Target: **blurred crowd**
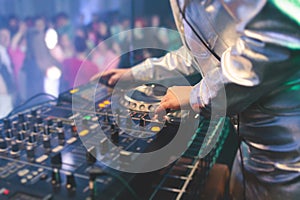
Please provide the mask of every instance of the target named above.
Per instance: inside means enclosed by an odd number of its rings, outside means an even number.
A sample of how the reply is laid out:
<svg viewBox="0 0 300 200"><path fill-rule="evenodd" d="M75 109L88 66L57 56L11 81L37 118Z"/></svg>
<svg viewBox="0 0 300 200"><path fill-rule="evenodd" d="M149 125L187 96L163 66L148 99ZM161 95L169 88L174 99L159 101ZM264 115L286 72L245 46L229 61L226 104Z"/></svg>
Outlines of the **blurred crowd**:
<svg viewBox="0 0 300 200"><path fill-rule="evenodd" d="M73 87L79 69L84 65L84 70L80 71L80 76L75 83L80 84L84 84L96 73L109 69L116 68L126 68L138 63L149 57L158 57L164 55L165 51L154 49L143 49L134 51L134 53L122 53L130 51L130 45L133 37L135 42L142 41L148 37L143 31L135 30L133 36L128 35L120 35L112 41L108 42L102 42L111 37L111 36L131 28L131 22L129 18L116 15L102 17L98 14L93 14L92 20L87 24L84 23L84 16L80 15L76 23L71 20L66 13L60 13L49 19L43 16L28 17L24 19L20 19L16 16L2 16L0 22L0 118L9 112L14 106L39 93L46 92L56 96L61 92ZM156 14L148 17L137 18L134 22L134 28L153 27L163 27L171 29L175 29L172 18L162 18ZM180 46L178 35L160 29L151 41L161 44L163 49L174 50Z"/></svg>

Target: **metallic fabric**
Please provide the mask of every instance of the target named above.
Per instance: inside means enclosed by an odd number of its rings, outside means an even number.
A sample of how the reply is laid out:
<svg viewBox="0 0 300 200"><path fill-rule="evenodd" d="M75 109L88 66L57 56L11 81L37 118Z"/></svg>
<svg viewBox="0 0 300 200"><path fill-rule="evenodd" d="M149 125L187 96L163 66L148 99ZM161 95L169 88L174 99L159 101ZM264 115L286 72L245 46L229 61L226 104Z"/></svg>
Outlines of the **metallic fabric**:
<svg viewBox="0 0 300 200"><path fill-rule="evenodd" d="M178 70L184 75L200 71L203 78L192 90L190 100L191 106L199 106L203 110L207 110L214 99L218 98L225 88L226 94L227 115L240 115L240 134L243 139L242 151L244 160L245 171L246 199L298 199L300 194L300 67L300 26L266 0L171 0L172 8L177 27L181 34L185 49L189 56L182 63L182 56L162 58L158 60L149 60L132 69L136 80L140 77L146 79L161 79L172 75L168 71ZM243 199L243 178L239 157L237 155L232 173L231 182L232 199ZM144 70L151 68L151 73L140 76Z"/></svg>

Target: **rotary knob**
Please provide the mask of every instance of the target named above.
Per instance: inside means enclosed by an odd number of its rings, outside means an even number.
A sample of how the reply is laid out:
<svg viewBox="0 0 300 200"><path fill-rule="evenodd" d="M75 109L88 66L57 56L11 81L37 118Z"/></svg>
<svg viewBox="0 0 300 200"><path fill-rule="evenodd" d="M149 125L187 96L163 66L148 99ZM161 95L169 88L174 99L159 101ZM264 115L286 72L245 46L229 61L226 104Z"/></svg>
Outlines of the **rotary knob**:
<svg viewBox="0 0 300 200"><path fill-rule="evenodd" d="M26 146L26 148L27 158L31 161L33 161L35 157L35 150L33 146L30 145Z"/></svg>
<svg viewBox="0 0 300 200"><path fill-rule="evenodd" d="M59 128L63 128L63 124L62 120L58 119L57 120L57 127Z"/></svg>
<svg viewBox="0 0 300 200"><path fill-rule="evenodd" d="M73 173L68 173L70 174L67 174L66 188L71 190L75 190L76 186L76 183L75 178Z"/></svg>
<svg viewBox="0 0 300 200"><path fill-rule="evenodd" d="M6 152L7 150L7 145L6 141L2 138L0 138L0 153Z"/></svg>
<svg viewBox="0 0 300 200"><path fill-rule="evenodd" d="M61 182L61 177L60 172L58 168L53 168L52 175L51 183L56 186L59 186Z"/></svg>
<svg viewBox="0 0 300 200"><path fill-rule="evenodd" d="M3 119L4 129L6 130L11 128L11 122L8 118L4 118L6 119Z"/></svg>
<svg viewBox="0 0 300 200"><path fill-rule="evenodd" d="M37 141L37 134L34 132L33 132L29 135L28 140L28 144L31 145L35 145Z"/></svg>
<svg viewBox="0 0 300 200"><path fill-rule="evenodd" d="M24 123L25 121L25 117L23 113L19 113L18 115L18 119L19 123Z"/></svg>
<svg viewBox="0 0 300 200"><path fill-rule="evenodd" d="M20 155L20 151L18 143L17 143L14 141L12 141L11 145L11 149L10 154L14 157L18 157Z"/></svg>
<svg viewBox="0 0 300 200"><path fill-rule="evenodd" d="M50 137L48 136L44 136L43 139L43 147L47 150L49 150L51 148L51 144Z"/></svg>

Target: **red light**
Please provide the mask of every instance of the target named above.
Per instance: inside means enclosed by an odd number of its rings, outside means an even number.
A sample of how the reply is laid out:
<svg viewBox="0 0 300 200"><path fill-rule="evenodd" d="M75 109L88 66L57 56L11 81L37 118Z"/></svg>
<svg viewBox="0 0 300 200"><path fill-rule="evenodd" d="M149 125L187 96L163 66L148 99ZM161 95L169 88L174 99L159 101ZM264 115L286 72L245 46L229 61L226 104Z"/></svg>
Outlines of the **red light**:
<svg viewBox="0 0 300 200"><path fill-rule="evenodd" d="M5 189L2 194L5 195L7 195L11 192L7 189Z"/></svg>
<svg viewBox="0 0 300 200"><path fill-rule="evenodd" d="M72 128L72 132L77 132L77 127L74 125L72 125L71 130Z"/></svg>

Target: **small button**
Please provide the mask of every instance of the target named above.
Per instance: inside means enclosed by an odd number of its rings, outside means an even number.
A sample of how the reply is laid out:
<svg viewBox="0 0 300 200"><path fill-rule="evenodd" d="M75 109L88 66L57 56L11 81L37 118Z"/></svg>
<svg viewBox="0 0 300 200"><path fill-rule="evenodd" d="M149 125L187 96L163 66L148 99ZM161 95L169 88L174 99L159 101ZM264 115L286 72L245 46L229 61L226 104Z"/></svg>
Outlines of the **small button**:
<svg viewBox="0 0 300 200"><path fill-rule="evenodd" d="M76 140L77 142L77 138L75 137L73 137L67 140L67 144L71 144L75 142Z"/></svg>
<svg viewBox="0 0 300 200"><path fill-rule="evenodd" d="M25 178L23 178L20 180L21 184L26 184L27 183L27 179Z"/></svg>
<svg viewBox="0 0 300 200"><path fill-rule="evenodd" d="M47 155L43 155L38 158L36 160L37 163L41 163L47 159L49 157Z"/></svg>
<svg viewBox="0 0 300 200"><path fill-rule="evenodd" d="M74 89L73 89L69 91L71 93L69 94L74 94L78 92L79 90L80 89L76 88Z"/></svg>
<svg viewBox="0 0 300 200"><path fill-rule="evenodd" d="M86 136L89 132L90 131L86 129L82 131L79 133L79 136Z"/></svg>
<svg viewBox="0 0 300 200"><path fill-rule="evenodd" d="M106 105L109 105L111 102L109 100L105 100L103 103Z"/></svg>
<svg viewBox="0 0 300 200"><path fill-rule="evenodd" d="M19 173L17 173L19 177L23 177L29 173L29 170L28 169L24 169L19 171L17 172Z"/></svg>
<svg viewBox="0 0 300 200"><path fill-rule="evenodd" d="M105 108L107 106L105 104L101 103L97 105L99 106L97 107L101 108Z"/></svg>
<svg viewBox="0 0 300 200"><path fill-rule="evenodd" d="M31 175L27 175L26 179L27 178L29 180L30 180L34 177Z"/></svg>
<svg viewBox="0 0 300 200"><path fill-rule="evenodd" d="M43 172L45 170L42 168L38 168L38 172Z"/></svg>
<svg viewBox="0 0 300 200"><path fill-rule="evenodd" d="M95 122L99 119L98 118L97 115L95 118L94 116L91 120Z"/></svg>
<svg viewBox="0 0 300 200"><path fill-rule="evenodd" d="M33 176L37 176L38 174L38 172L37 171L33 171L32 174Z"/></svg>
<svg viewBox="0 0 300 200"><path fill-rule="evenodd" d="M161 129L161 128L157 126L153 126L152 128L151 126L151 131L155 132L159 132Z"/></svg>

